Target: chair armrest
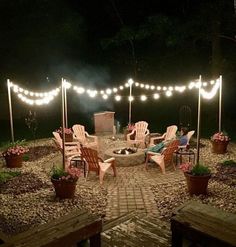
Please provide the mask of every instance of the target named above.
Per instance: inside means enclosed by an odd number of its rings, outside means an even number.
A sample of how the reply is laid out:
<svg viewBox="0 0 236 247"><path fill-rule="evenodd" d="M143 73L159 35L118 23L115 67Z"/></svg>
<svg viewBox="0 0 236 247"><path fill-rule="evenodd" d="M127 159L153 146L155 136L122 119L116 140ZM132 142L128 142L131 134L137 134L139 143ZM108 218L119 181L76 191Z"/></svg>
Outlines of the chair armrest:
<svg viewBox="0 0 236 247"><path fill-rule="evenodd" d="M130 138L130 136L134 134L136 130L134 128L131 133L127 134L127 141L128 141L132 140Z"/></svg>
<svg viewBox="0 0 236 247"><path fill-rule="evenodd" d="M95 139L93 140L97 142L98 138L97 136L91 135L87 133L89 132L85 132L86 137L91 138Z"/></svg>
<svg viewBox="0 0 236 247"><path fill-rule="evenodd" d="M70 146L79 146L80 148L80 142L65 142L65 145Z"/></svg>
<svg viewBox="0 0 236 247"><path fill-rule="evenodd" d="M183 146L178 146L178 149L184 149L188 146L186 145L181 145Z"/></svg>
<svg viewBox="0 0 236 247"><path fill-rule="evenodd" d="M154 155L161 155L161 154L156 152L148 151L147 154Z"/></svg>
<svg viewBox="0 0 236 247"><path fill-rule="evenodd" d="M145 135L146 136L147 136L151 133L150 132L147 128Z"/></svg>
<svg viewBox="0 0 236 247"><path fill-rule="evenodd" d="M110 158L103 161L105 163L112 163L110 162L115 161L115 158L113 157Z"/></svg>
<svg viewBox="0 0 236 247"><path fill-rule="evenodd" d="M150 140L150 145L155 145L154 141L156 140L160 140L165 138L166 133L165 133L161 136L155 137L151 137Z"/></svg>

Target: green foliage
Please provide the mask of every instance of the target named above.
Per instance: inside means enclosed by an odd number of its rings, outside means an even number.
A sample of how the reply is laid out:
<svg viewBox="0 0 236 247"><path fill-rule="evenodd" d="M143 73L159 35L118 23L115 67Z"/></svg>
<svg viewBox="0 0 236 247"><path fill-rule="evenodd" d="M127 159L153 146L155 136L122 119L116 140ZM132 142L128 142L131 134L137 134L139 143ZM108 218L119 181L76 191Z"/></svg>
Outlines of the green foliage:
<svg viewBox="0 0 236 247"><path fill-rule="evenodd" d="M14 142L8 142L4 143L1 147L2 150L8 150L6 149L11 148L17 146L25 146L26 144L25 140L18 140Z"/></svg>
<svg viewBox="0 0 236 247"><path fill-rule="evenodd" d="M0 184L3 183L4 183L8 180L12 178L20 175L21 173L22 172L14 171L16 172L12 171L2 171L4 172L0 172Z"/></svg>
<svg viewBox="0 0 236 247"><path fill-rule="evenodd" d="M198 164L194 166L193 167L191 171L191 174L195 176L200 176L210 174L211 172L210 168L206 166L201 164Z"/></svg>
<svg viewBox="0 0 236 247"><path fill-rule="evenodd" d="M29 161L29 155L25 154L23 156L23 161Z"/></svg>
<svg viewBox="0 0 236 247"><path fill-rule="evenodd" d="M224 160L222 164L226 166L236 166L236 162L233 160L225 160L225 162Z"/></svg>
<svg viewBox="0 0 236 247"><path fill-rule="evenodd" d="M67 176L67 172L62 168L64 167L53 166L52 170L51 171L51 177L54 179L58 179L64 176Z"/></svg>

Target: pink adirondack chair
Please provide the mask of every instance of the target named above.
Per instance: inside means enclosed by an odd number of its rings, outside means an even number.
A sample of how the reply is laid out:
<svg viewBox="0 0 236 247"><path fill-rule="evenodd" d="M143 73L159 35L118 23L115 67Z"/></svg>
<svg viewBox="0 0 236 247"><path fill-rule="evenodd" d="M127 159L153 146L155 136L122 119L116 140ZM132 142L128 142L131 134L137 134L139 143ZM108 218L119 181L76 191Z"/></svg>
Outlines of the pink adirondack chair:
<svg viewBox="0 0 236 247"><path fill-rule="evenodd" d="M127 140L128 146L137 145L139 145L144 148L146 147L146 138L149 134L149 130L147 129L148 125L148 123L144 121L140 121L135 123L135 127L132 132L127 135ZM133 140L132 141L131 137L135 132L135 139Z"/></svg>
<svg viewBox="0 0 236 247"><path fill-rule="evenodd" d="M169 147L164 148L164 149L161 154L159 153L151 152L147 152L146 163L145 162L146 171L148 167L148 163L149 159L151 159L160 166L162 173L165 174L165 165L169 163L172 163L173 166L175 170L176 170L175 166L173 162L173 154L178 148L180 142L178 141L180 140L174 140L167 146Z"/></svg>
<svg viewBox="0 0 236 247"><path fill-rule="evenodd" d="M99 150L98 140L97 136L89 135L88 132L85 131L85 127L82 125L76 124L75 126L74 124L72 128L74 133L74 137L80 142L82 146L87 147L89 147L97 150L98 152Z"/></svg>
<svg viewBox="0 0 236 247"><path fill-rule="evenodd" d="M96 150L89 148L85 147L81 147L81 158L87 163L88 171L88 172L93 171L95 171L99 176L100 184L103 184L103 179L105 174L110 167L113 169L114 177L118 176L117 175L115 163L115 158L110 158L106 160L103 161L99 156L98 158L98 153Z"/></svg>
<svg viewBox="0 0 236 247"><path fill-rule="evenodd" d="M81 154L80 147L80 143L78 142L65 142L65 153L66 165L68 165L70 164L70 160L74 157L82 155ZM55 132L53 132L54 139L53 137L54 142L62 154L63 150L62 143L62 139L59 133Z"/></svg>
<svg viewBox="0 0 236 247"><path fill-rule="evenodd" d="M176 125L170 125L172 126L168 126L165 133L161 136L157 137L154 137L150 138L150 146L151 146L155 145L155 141L165 141L170 140L175 138L176 136L177 129L178 129Z"/></svg>
<svg viewBox="0 0 236 247"><path fill-rule="evenodd" d="M195 132L193 129L191 132L190 130L187 134L187 138L188 140L186 145L179 146L180 149L184 149L187 148L187 147L189 144L191 138L194 134Z"/></svg>

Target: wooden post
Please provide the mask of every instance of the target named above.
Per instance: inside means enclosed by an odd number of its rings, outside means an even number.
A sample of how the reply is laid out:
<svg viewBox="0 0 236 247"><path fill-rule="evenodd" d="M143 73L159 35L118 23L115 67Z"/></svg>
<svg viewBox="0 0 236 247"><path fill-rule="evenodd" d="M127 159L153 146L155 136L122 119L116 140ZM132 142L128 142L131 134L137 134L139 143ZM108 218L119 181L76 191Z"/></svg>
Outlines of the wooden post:
<svg viewBox="0 0 236 247"><path fill-rule="evenodd" d="M201 74L199 77L199 83L198 81L199 85L198 98L198 114L197 129L197 153L196 164L199 164L200 148L200 129L201 113Z"/></svg>
<svg viewBox="0 0 236 247"><path fill-rule="evenodd" d="M9 79L7 79L8 94L9 106L10 123L11 133L11 138L13 144L14 142L14 136L13 121L12 108L11 93L11 83Z"/></svg>

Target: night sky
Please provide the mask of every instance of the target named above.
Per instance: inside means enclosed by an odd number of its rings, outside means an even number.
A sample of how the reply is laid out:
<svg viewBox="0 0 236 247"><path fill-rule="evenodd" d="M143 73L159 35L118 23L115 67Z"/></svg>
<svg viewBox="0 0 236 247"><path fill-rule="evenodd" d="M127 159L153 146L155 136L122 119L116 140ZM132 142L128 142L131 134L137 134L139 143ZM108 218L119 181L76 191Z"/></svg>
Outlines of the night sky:
<svg viewBox="0 0 236 247"><path fill-rule="evenodd" d="M221 0L211 1L193 1L189 0L173 1L169 0L165 1L151 0L142 1L128 0L104 0L100 1L84 0L79 1L73 0L33 0L0 0L0 27L1 31L0 48L1 58L0 62L1 70L0 81L1 93L5 93L7 77L25 87L29 87L33 90L44 90L59 84L62 76L72 81L98 88L117 85L124 82L131 77L137 80L163 85L167 84L186 83L191 79L196 78L201 74L206 80L216 78L222 73L224 82L224 112L230 111L229 121L234 121L236 113L231 108L234 101L236 74L236 51L234 2Z"/></svg>

